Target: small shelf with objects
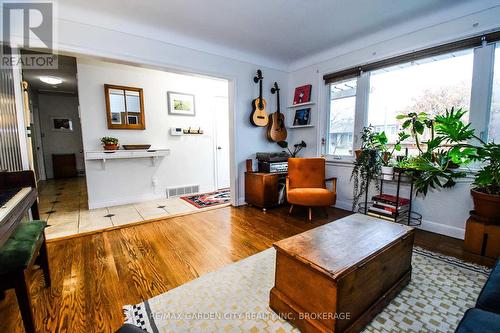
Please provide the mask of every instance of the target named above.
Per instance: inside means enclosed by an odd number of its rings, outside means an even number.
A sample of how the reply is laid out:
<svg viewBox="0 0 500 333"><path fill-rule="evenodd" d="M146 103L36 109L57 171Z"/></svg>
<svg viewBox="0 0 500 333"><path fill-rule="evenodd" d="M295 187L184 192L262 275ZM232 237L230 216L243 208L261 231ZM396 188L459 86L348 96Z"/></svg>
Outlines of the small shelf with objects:
<svg viewBox="0 0 500 333"><path fill-rule="evenodd" d="M155 166L159 158L171 155L170 154L170 149L141 149L137 150L110 150L88 151L85 154L85 160L94 160L101 161L103 170L105 169L107 160L122 159L149 158L151 159L152 166Z"/></svg>
<svg viewBox="0 0 500 333"><path fill-rule="evenodd" d="M309 84L294 88L295 89L293 104L286 107L294 112L293 117L289 117L291 121L289 126L286 126L290 129L310 128L314 127L311 120L312 114L311 110L315 103L311 101L311 95L312 85Z"/></svg>
<svg viewBox="0 0 500 333"><path fill-rule="evenodd" d="M368 180L365 192L364 202L359 203L358 208L358 212L363 214L372 216L394 222L407 224L409 226L419 226L422 222L422 215L412 210L413 192L414 179L411 175L411 170L398 168L394 168L393 174L382 174L377 181L380 181L378 194L374 195L368 200L369 187L370 182ZM390 192L385 192L386 188L384 185L392 183L396 187ZM402 196L402 187L409 187L408 197Z"/></svg>

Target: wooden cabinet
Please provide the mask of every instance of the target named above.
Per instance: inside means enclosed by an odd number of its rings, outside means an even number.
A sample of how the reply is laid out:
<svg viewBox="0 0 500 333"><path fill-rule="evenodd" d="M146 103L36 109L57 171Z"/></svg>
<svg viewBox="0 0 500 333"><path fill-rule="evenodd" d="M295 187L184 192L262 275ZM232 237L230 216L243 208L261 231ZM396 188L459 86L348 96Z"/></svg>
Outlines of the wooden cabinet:
<svg viewBox="0 0 500 333"><path fill-rule="evenodd" d="M355 214L273 244L276 250L276 266L275 285L270 292L270 306L274 311L293 323L302 332L359 332L368 323L409 283L411 276L411 262L414 234L413 229L404 225L383 221L360 214Z"/></svg>
<svg viewBox="0 0 500 333"><path fill-rule="evenodd" d="M268 208L276 206L279 204L279 199L280 183L285 183L286 173L269 173L247 172L245 174L245 200L248 204L256 206L265 210Z"/></svg>

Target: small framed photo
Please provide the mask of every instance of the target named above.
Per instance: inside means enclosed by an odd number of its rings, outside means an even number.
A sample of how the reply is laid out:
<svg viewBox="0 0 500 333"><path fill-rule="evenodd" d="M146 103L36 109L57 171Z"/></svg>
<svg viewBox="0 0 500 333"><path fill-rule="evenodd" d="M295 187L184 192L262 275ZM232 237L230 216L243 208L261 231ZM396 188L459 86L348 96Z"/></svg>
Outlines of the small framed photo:
<svg viewBox="0 0 500 333"><path fill-rule="evenodd" d="M52 122L52 130L54 131L67 132L72 132L73 130L73 125L72 120L68 118L57 117L53 117L51 118Z"/></svg>
<svg viewBox="0 0 500 333"><path fill-rule="evenodd" d="M182 93L172 92L167 92L168 106L168 113L174 115L195 116L195 95Z"/></svg>
<svg viewBox="0 0 500 333"><path fill-rule="evenodd" d="M296 110L295 115L293 126L300 126L309 125L310 123L310 118L311 108L307 108L303 109L300 109Z"/></svg>

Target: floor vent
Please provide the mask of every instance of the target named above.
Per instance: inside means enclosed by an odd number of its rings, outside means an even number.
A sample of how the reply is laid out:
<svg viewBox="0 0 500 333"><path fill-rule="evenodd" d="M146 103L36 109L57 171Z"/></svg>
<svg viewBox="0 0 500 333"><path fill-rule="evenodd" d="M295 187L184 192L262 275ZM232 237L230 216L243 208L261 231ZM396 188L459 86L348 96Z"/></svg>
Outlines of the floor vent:
<svg viewBox="0 0 500 333"><path fill-rule="evenodd" d="M200 189L199 190L199 185L189 185L191 186L187 186L177 187L167 188L167 197L173 197L180 196L188 194L199 193Z"/></svg>

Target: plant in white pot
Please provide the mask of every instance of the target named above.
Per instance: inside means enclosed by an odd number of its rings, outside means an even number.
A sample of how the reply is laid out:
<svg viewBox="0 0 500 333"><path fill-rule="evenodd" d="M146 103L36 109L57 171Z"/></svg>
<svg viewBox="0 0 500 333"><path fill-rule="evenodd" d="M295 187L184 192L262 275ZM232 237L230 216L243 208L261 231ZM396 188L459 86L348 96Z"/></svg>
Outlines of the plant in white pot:
<svg viewBox="0 0 500 333"><path fill-rule="evenodd" d="M398 138L395 144L394 143L390 149L387 143L388 141L386 136L384 132L382 132L383 136L382 137L384 142L381 142L381 148L382 152L381 156L382 162L381 173L382 179L387 180L393 180L394 176L394 166L396 165L396 161L394 159L394 155L395 151L401 151L401 142L409 138L410 136L409 134L402 132L398 133Z"/></svg>

